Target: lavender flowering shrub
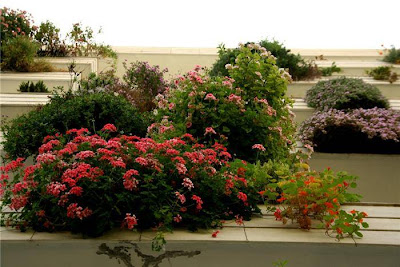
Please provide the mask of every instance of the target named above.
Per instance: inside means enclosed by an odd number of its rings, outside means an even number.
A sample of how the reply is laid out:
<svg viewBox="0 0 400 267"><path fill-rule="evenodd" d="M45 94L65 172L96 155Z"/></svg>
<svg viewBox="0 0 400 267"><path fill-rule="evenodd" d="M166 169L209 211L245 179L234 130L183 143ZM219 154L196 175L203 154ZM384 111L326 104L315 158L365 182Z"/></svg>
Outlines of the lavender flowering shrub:
<svg viewBox="0 0 400 267"><path fill-rule="evenodd" d="M321 110L337 109L341 110L343 109L372 108L376 107L381 108L389 108L388 100L384 97L382 95L378 88L359 79L352 78L340 77L340 78L317 82L317 84L307 91L306 100L308 106Z"/></svg>
<svg viewBox="0 0 400 267"><path fill-rule="evenodd" d="M151 66L148 62L137 61L129 64L123 61L123 65L126 71L123 77L123 80L131 93L135 95L133 98L137 100L136 106L140 109L138 110L147 111L152 110L155 106L154 99L156 95L163 93L168 86L168 82L165 81L163 76L169 70L165 68L162 71L158 65Z"/></svg>
<svg viewBox="0 0 400 267"><path fill-rule="evenodd" d="M400 111L388 109L378 108L366 109L360 108L348 112L332 109L325 112L319 111L303 123L300 128L300 137L303 143L313 146L315 151L321 152L340 153L371 153L394 154L400 154Z"/></svg>

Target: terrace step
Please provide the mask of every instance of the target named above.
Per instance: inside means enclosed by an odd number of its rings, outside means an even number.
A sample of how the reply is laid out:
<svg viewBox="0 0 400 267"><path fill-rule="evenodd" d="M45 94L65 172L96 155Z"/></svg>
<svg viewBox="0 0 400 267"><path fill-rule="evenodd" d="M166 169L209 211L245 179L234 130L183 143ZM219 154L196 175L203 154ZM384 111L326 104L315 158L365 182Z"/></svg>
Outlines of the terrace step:
<svg viewBox="0 0 400 267"><path fill-rule="evenodd" d="M17 93L11 94L0 94L0 100L1 116L10 119L12 119L35 108L38 105L42 105L46 104L49 100L50 94L40 93ZM307 119L316 111L312 108L308 107L304 100L296 98L293 107L293 111L296 115L295 122L300 123ZM389 100L390 104L392 108L400 110L400 100Z"/></svg>
<svg viewBox="0 0 400 267"><path fill-rule="evenodd" d="M364 219L371 227L362 231L364 237L353 240L349 238L344 239L339 242L325 235L325 230L321 229L301 230L289 223L285 225L270 216L256 217L240 226L228 221L216 238L211 237L214 230L202 230L193 233L182 229L177 229L172 233L165 233L167 243L164 251L158 252L151 251L151 242L155 235L154 231L135 232L118 229L113 230L98 238L88 238L84 239L79 235L74 235L66 232L52 233L39 233L29 230L23 233L13 229L0 228L0 238L2 246L2 267L17 266L47 267L54 266L95 266L99 267L122 266L148 266L145 262L159 260L160 266L268 266L279 259L287 260L289 265L298 266L319 266L336 267L359 266L370 267L374 266L397 267L399 258L400 242L400 234L399 219L392 219L393 211L398 214L398 210L391 207L362 206L359 210L367 212L371 216ZM372 218L372 214L382 214L382 218ZM350 211L355 206L343 206ZM20 257L23 249L24 256Z"/></svg>
<svg viewBox="0 0 400 267"><path fill-rule="evenodd" d="M8 72L6 73L0 73L0 94L11 93L19 93L18 89L21 83L24 82L30 81L34 82L43 81L46 86L47 86L49 91L53 91L54 87L62 86L67 90L72 84L74 89L77 84L73 84L71 75L67 72L52 72L30 73L14 73Z"/></svg>
<svg viewBox="0 0 400 267"><path fill-rule="evenodd" d="M392 71L393 71L400 75L400 64L391 64L386 62L375 60L371 61L359 60L340 60L336 61L328 60L316 60L315 63L320 67L331 67L334 62L336 66L341 68L341 71L338 73L333 73L331 77L325 77L328 78L333 78L337 76L360 77L368 77L366 71L369 71L376 67L385 66L392 67Z"/></svg>
<svg viewBox="0 0 400 267"><path fill-rule="evenodd" d="M389 99L400 100L400 81L397 81L391 84L391 83L384 81L377 81L370 77L361 77L367 83L374 85L381 91L382 95ZM304 98L306 95L307 90L308 90L320 81L328 80L332 78L327 77L323 78L309 81L302 81L294 82L288 85L287 95L291 96L293 98ZM361 78L359 77L353 77L356 78ZM349 76L352 77L354 76Z"/></svg>

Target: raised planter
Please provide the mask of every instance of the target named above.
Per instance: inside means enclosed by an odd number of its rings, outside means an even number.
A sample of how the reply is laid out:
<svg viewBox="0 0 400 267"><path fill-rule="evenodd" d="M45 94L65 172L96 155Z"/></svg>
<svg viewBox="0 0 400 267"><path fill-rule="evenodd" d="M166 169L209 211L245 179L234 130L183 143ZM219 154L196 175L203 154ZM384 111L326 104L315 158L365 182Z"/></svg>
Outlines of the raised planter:
<svg viewBox="0 0 400 267"><path fill-rule="evenodd" d="M29 81L36 82L42 80L47 87L48 87L49 91L52 91L54 87L63 86L66 90L71 86L72 78L69 72L45 72L41 73L0 73L0 82L1 94L10 93L19 93L18 89L22 81L23 82Z"/></svg>
<svg viewBox="0 0 400 267"><path fill-rule="evenodd" d="M67 72L70 65L73 61L76 65L75 71L81 72L81 77L86 78L91 72L98 73L98 60L97 58L85 57L58 57L56 58L48 57L44 59L49 62L53 66L57 69L60 69Z"/></svg>
<svg viewBox="0 0 400 267"><path fill-rule="evenodd" d="M232 222L228 222L215 239L211 236L212 230L193 233L183 230L176 230L172 233L166 233L167 244L165 251L152 252L150 243L155 233L150 231L141 233L116 229L99 238L93 239L84 239L80 236L67 233L39 233L30 231L23 233L16 230L1 228L0 232L1 246L1 267L17 267L21 266L40 267L88 266L105 267L118 266L122 267L145 266L272 266L272 262L279 260L288 260L288 266L302 267L307 266L322 266L333 267L360 266L367 267L378 266L393 267L398 266L398 252L400 248L400 226L397 222L400 218L400 207L344 206L346 210L363 210L370 215L365 221L370 224L369 230L363 230L364 238L356 240L357 247L350 238L339 241L324 235L324 230L314 229L307 231L296 229L291 224L285 225L274 220L272 216L265 215L244 223L244 226L237 226Z"/></svg>
<svg viewBox="0 0 400 267"><path fill-rule="evenodd" d="M391 84L385 81L376 81L369 77L362 78L365 82L369 83L378 87L378 88L385 97L392 100L400 100L400 81ZM319 81L318 79L316 80L308 81L304 81L294 82L288 85L287 95L296 98L303 98L306 96L306 92ZM330 78L324 78L320 80L326 80Z"/></svg>
<svg viewBox="0 0 400 267"><path fill-rule="evenodd" d="M320 171L330 166L334 170L346 171L351 174L358 176L357 187L354 191L363 195L362 202L395 203L400 203L400 195L399 191L400 187L400 155L363 154L351 154L329 153L314 153L310 161L311 168Z"/></svg>
<svg viewBox="0 0 400 267"><path fill-rule="evenodd" d="M332 76L346 76L365 77L367 76L366 71L370 71L374 68L381 66L392 66L394 71L400 74L400 65L392 64L386 62L374 60L374 61L349 60L348 60L343 60L339 61L335 61L335 65L341 68L341 72L337 73L333 73ZM320 67L330 67L334 61L328 60L318 60L314 62Z"/></svg>

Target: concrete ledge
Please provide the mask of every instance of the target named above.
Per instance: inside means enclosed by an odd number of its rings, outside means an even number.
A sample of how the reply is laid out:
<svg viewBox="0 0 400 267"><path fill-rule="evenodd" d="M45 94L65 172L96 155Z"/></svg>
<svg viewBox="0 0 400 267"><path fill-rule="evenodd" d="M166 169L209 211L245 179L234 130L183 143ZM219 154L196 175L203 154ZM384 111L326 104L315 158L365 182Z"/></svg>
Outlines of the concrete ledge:
<svg viewBox="0 0 400 267"><path fill-rule="evenodd" d="M364 220L370 224L370 231L363 231L364 238L356 239L357 247L352 239L345 239L338 242L334 239L324 235L324 230L314 229L307 231L287 227L276 221L270 216L262 216L245 223L242 227L230 222L222 229L216 238L211 237L212 230L204 230L194 233L179 229L165 235L167 243L164 251L158 252L151 251L150 243L156 233L150 231L138 232L116 229L99 238L91 239L84 239L80 236L64 232L60 233L37 233L30 231L23 233L9 229L1 228L0 233L2 258L1 262L4 267L30 266L34 267L67 266L95 266L99 267L120 266L245 266L272 266L272 262L279 260L288 260L289 266L318 266L322 263L327 267L348 266L381 266L390 267L398 266L400 243L399 219L380 218L376 219L368 218ZM391 207L368 207L361 208L369 214L373 213L382 215L394 213L399 214L399 208ZM346 206L348 210L355 206Z"/></svg>
<svg viewBox="0 0 400 267"><path fill-rule="evenodd" d="M82 77L86 78L91 72L98 73L98 60L97 58L87 57L45 57L44 59L53 65L54 67L58 69L62 69L64 71L68 71L68 68L70 64L74 62L76 65L76 71L81 72Z"/></svg>
<svg viewBox="0 0 400 267"><path fill-rule="evenodd" d="M383 96L391 100L400 100L400 81L391 84L385 81L379 81L375 80L370 77L354 77L357 78L362 78L366 82L376 86L381 92ZM332 77L328 77L326 78L318 79L310 81L302 81L294 82L288 85L288 90L286 94L294 98L305 98L307 90L314 86L318 81L332 79Z"/></svg>
<svg viewBox="0 0 400 267"><path fill-rule="evenodd" d="M311 168L320 171L330 166L334 170L346 171L351 174L359 177L357 183L358 185L354 192L361 194L363 197L362 201L365 202L392 203L400 203L400 196L399 192L400 184L400 155L368 154L351 154L329 153L314 153L311 158L310 163Z"/></svg>
<svg viewBox="0 0 400 267"><path fill-rule="evenodd" d="M54 87L63 86L67 89L71 84L72 79L71 75L67 72L43 72L41 73L0 73L0 93L4 94L5 93L18 93L19 86L23 82L29 81L36 82L42 80L51 92Z"/></svg>

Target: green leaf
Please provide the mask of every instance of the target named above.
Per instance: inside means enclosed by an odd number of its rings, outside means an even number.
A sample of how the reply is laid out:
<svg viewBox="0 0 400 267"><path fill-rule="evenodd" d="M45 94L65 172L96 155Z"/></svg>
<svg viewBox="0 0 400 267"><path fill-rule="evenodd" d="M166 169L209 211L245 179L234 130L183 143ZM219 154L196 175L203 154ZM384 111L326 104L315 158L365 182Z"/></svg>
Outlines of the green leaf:
<svg viewBox="0 0 400 267"><path fill-rule="evenodd" d="M353 181L350 185L351 188L356 188L357 186L358 185L354 182Z"/></svg>
<svg viewBox="0 0 400 267"><path fill-rule="evenodd" d="M359 237L363 237L363 234L362 233L357 231L357 232L354 233Z"/></svg>
<svg viewBox="0 0 400 267"><path fill-rule="evenodd" d="M369 224L365 222L362 223L363 228L369 228Z"/></svg>

